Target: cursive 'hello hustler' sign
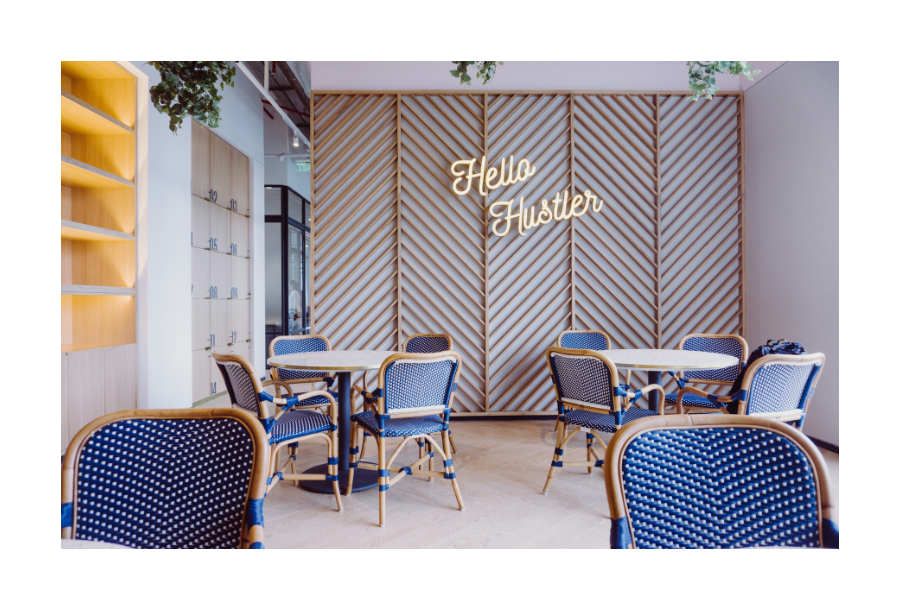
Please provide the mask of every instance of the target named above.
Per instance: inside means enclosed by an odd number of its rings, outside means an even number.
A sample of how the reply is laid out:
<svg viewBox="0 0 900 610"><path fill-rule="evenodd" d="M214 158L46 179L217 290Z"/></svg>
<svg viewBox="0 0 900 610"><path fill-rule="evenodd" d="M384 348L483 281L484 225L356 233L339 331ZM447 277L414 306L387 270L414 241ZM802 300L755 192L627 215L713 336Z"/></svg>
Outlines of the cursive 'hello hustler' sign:
<svg viewBox="0 0 900 610"><path fill-rule="evenodd" d="M492 202L488 211L492 217L497 218L491 225L492 232L499 237L507 235L513 226L517 226L519 235L525 236L528 229L535 228L553 221L559 221L581 216L589 211L596 213L601 212L603 201L586 189L583 194L575 194L569 201L569 191L557 192L555 198L550 201L543 199L540 204L540 208L536 205L526 210L524 206L524 197L520 197L518 207L514 208L514 200ZM537 168L532 166L527 159L523 159L515 166L514 158L511 154L507 171L505 159L501 159L500 168L490 167L485 171L486 157L482 157L479 171L475 171L476 159L454 161L451 166L451 172L456 178L451 186L457 195L467 195L477 178L477 187L480 194L487 195L489 191L526 181L536 173Z"/></svg>

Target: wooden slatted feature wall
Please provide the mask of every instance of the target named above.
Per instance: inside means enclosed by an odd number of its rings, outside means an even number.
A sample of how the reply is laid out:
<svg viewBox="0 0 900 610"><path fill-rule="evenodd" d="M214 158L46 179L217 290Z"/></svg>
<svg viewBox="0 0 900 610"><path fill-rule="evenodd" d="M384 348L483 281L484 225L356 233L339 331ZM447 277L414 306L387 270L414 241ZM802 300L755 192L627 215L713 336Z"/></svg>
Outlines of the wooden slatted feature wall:
<svg viewBox="0 0 900 610"><path fill-rule="evenodd" d="M693 332L740 333L744 330L742 94L719 94L712 100L691 101L689 94L666 92L488 92L314 92L312 117L313 331L329 337L335 349L397 349L411 333L447 332L464 360L455 411L476 414L527 414L556 408L543 354L563 329L603 329L617 348L675 348L683 335ZM604 201L602 211L533 228L523 238L514 228L502 238L491 233L490 203L523 199L526 210L567 191L570 197L588 190ZM464 196L453 193L452 162L487 156L487 167L499 167L501 159L528 160L537 172L527 180L480 194L476 186ZM646 376L636 371L637 383L646 383Z"/></svg>

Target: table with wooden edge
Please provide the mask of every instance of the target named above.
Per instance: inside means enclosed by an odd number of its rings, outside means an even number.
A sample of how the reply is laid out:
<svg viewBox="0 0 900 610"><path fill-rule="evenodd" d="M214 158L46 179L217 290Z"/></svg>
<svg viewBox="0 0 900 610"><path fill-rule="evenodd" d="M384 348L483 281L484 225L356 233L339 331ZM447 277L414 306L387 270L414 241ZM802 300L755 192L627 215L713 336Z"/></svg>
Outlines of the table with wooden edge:
<svg viewBox="0 0 900 610"><path fill-rule="evenodd" d="M279 368L309 371L337 372L338 398L338 472L340 489L344 494L349 473L351 421L353 410L351 398L351 373L380 369L383 361L398 351L346 350L333 350L328 351L288 354L272 356L266 361L269 365ZM357 469L353 482L353 492L371 488L378 484L378 474L376 470ZM299 481L300 485L305 489L319 493L333 494L334 490L330 481ZM307 469L303 474L327 474L327 463ZM295 383L303 380L290 380Z"/></svg>
<svg viewBox="0 0 900 610"><path fill-rule="evenodd" d="M692 371L718 369L735 366L740 362L736 357L718 353L673 349L613 349L601 351L621 370L643 370L648 372L648 384L655 384L662 385L662 372ZM662 398L659 391L655 390L648 393L649 410L657 411L659 403Z"/></svg>

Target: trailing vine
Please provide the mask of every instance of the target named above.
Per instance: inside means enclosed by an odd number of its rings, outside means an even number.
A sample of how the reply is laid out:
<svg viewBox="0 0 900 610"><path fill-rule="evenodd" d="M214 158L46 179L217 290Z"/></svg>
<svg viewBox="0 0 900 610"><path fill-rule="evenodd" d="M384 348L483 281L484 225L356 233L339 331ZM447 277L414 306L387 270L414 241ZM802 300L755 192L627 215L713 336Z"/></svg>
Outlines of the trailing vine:
<svg viewBox="0 0 900 610"><path fill-rule="evenodd" d="M474 65L476 68L476 77L482 78L483 84L487 84L494 76L496 72L497 65L503 65L503 61L454 61L453 63L457 66L455 70L449 71L452 76L460 79L460 84L465 84L471 86L472 77L467 72L469 66Z"/></svg>
<svg viewBox="0 0 900 610"><path fill-rule="evenodd" d="M707 62L695 61L687 61L689 82L689 88L692 93L692 100L697 101L701 95L711 100L716 91L720 89L715 83L715 74L727 73L733 76L744 74L749 80L753 80L753 76L761 72L758 70L752 71L749 62L743 61L711 61Z"/></svg>
<svg viewBox="0 0 900 610"><path fill-rule="evenodd" d="M237 68L227 61L190 62L182 61L150 61L149 64L158 70L161 78L160 83L150 88L151 101L159 112L170 117L169 129L176 134L185 117L189 116L213 128L218 127L220 119L219 103L223 100L220 92L227 85L234 87L233 79Z"/></svg>

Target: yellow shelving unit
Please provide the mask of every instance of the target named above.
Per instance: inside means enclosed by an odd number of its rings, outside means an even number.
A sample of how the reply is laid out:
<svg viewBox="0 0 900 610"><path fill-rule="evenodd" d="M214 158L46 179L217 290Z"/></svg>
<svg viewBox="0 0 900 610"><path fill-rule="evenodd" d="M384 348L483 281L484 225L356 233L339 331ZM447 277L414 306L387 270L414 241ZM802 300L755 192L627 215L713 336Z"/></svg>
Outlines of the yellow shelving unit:
<svg viewBox="0 0 900 610"><path fill-rule="evenodd" d="M119 62L61 62L61 343L62 365L62 448L88 422L108 412L137 407L135 183L136 173L136 137L135 133L137 78Z"/></svg>

